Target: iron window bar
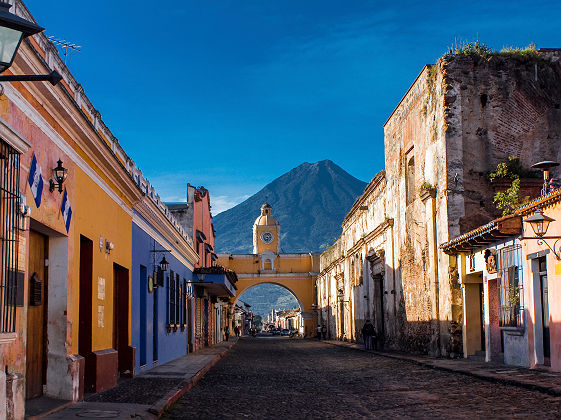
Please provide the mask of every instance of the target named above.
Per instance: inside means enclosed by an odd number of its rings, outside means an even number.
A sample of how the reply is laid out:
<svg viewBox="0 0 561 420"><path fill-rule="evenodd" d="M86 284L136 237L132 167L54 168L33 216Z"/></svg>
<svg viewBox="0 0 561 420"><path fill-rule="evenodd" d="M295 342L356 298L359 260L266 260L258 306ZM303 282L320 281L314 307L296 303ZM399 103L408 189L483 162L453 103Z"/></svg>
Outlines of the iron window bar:
<svg viewBox="0 0 561 420"><path fill-rule="evenodd" d="M497 284L499 295L499 327L505 327L523 328L524 297L524 292L522 278L522 246L519 244L509 246L499 249L499 276Z"/></svg>
<svg viewBox="0 0 561 420"><path fill-rule="evenodd" d="M19 215L18 210L20 202L19 183L20 161L20 154L4 141L0 139L0 242L1 246L0 253L0 333L8 333L15 332L16 312L16 299L19 241Z"/></svg>

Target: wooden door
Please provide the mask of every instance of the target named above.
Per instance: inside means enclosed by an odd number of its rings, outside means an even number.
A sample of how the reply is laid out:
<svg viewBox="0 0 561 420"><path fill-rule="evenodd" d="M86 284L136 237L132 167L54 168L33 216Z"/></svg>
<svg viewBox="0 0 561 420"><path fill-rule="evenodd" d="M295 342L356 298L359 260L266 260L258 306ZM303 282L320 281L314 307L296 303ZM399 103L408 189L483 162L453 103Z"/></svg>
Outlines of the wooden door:
<svg viewBox="0 0 561 420"><path fill-rule="evenodd" d="M78 341L78 353L86 359L84 374L84 384L86 392L94 392L96 388L96 372L95 365L92 361L92 313L93 273L93 241L84 236L80 235L80 241L79 282L79 318Z"/></svg>
<svg viewBox="0 0 561 420"><path fill-rule="evenodd" d="M48 258L47 251L48 238L38 232L30 231L29 238L29 264L27 328L26 369L26 398L33 398L42 395L43 386L46 382L46 356L47 292L47 270L44 262Z"/></svg>
<svg viewBox="0 0 561 420"><path fill-rule="evenodd" d="M113 268L114 304L113 337L114 349L118 351L118 369L120 374L126 373L130 376L134 368L131 364L131 360L130 349L128 344L129 332L129 273L127 269L114 263Z"/></svg>

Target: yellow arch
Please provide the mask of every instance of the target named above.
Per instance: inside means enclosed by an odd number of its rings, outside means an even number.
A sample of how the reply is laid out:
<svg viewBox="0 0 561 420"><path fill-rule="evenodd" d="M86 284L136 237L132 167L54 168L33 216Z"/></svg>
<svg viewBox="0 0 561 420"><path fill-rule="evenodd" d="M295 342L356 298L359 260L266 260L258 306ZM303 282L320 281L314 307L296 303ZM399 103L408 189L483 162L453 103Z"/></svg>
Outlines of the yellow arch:
<svg viewBox="0 0 561 420"><path fill-rule="evenodd" d="M305 331L305 336L314 336L316 332L317 316L316 309L314 305L315 300L314 295L315 282L313 276L303 276L299 275L289 276L266 276L252 275L246 276L242 275L238 275L236 297L233 302L235 304L244 293L251 288L263 284L274 284L283 287L293 294L299 304L303 314ZM236 306L232 304L232 310Z"/></svg>

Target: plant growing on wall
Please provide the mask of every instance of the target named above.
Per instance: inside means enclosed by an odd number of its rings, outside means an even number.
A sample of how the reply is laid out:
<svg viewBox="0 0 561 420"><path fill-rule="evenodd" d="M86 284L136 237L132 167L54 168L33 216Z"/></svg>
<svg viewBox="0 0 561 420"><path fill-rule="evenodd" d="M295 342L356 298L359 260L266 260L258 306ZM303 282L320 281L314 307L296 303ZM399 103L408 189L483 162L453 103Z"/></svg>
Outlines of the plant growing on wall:
<svg viewBox="0 0 561 420"><path fill-rule="evenodd" d="M504 47L500 50L494 50L486 45L485 43L479 41L471 42L459 41L453 46L449 47L444 57L463 55L479 56L485 58L505 56L516 58L520 61L525 62L532 60L542 63L543 59L538 53L535 45L531 44L526 47L516 47L508 46Z"/></svg>
<svg viewBox="0 0 561 420"><path fill-rule="evenodd" d="M495 194L493 201L498 209L502 211L503 216L513 213L515 209L527 203L529 200L529 196L521 197L520 194L520 176L527 177L534 175L521 167L519 158L511 156L506 162L502 162L498 164L496 170L490 173L489 177L492 181L496 179L511 179L512 181L510 186L506 191L502 192L500 191Z"/></svg>
<svg viewBox="0 0 561 420"><path fill-rule="evenodd" d="M425 181L421 184L421 190L426 190L428 191L432 189L434 187L429 182Z"/></svg>

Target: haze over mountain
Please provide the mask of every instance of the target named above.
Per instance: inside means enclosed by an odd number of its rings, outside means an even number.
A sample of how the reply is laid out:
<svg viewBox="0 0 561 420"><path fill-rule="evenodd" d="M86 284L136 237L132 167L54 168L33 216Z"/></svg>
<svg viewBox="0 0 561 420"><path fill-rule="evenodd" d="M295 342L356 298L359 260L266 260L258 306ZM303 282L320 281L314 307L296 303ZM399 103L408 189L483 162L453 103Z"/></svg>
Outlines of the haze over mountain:
<svg viewBox="0 0 561 420"><path fill-rule="evenodd" d="M264 317L274 309L291 309L298 308L299 304L296 298L287 290L281 286L273 284L262 284L253 287L244 292L239 298L243 302L250 304L252 312Z"/></svg>
<svg viewBox="0 0 561 420"><path fill-rule="evenodd" d="M272 207L272 212L281 225L281 252L300 252L321 251L327 248L340 235L342 222L357 197L362 194L367 183L355 178L330 160L324 160L312 164L304 163L276 179L248 199L232 208L213 217L216 231L215 245L217 252L252 253L252 227L263 203L268 202Z"/></svg>

